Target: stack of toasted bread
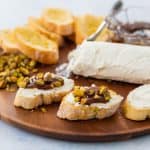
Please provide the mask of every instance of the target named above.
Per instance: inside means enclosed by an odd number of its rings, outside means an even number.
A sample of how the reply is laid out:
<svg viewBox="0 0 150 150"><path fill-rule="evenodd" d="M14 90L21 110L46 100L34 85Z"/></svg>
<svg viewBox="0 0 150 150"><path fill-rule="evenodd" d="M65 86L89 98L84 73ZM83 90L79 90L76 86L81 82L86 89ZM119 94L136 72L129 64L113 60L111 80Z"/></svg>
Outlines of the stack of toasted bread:
<svg viewBox="0 0 150 150"><path fill-rule="evenodd" d="M98 17L90 15L78 16L76 17L72 15L69 11L61 9L55 8L48 8L50 9L45 9L42 14L39 18L33 17L29 17L27 24L22 27L17 27L16 29L12 30L2 30L0 33L0 45L4 52L11 53L15 53L19 51L23 53L29 57L35 60L45 64L54 64L58 62L59 58L59 52L58 48L64 44L64 37L67 37L73 41L77 44L79 44L86 38L94 32L95 32L97 28L100 24L104 18L102 17ZM105 29L102 34L98 37L98 40L101 40L106 41L110 35L112 35L111 31L107 29Z"/></svg>

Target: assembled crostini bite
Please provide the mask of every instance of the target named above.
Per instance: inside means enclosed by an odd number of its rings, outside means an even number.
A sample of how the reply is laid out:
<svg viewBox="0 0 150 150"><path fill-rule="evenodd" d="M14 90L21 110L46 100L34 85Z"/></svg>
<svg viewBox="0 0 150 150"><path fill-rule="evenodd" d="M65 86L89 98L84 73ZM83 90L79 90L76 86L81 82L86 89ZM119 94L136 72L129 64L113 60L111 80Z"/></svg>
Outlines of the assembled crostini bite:
<svg viewBox="0 0 150 150"><path fill-rule="evenodd" d="M44 73L39 73L36 75L31 77L28 82L27 82L25 87L19 89L17 92L14 103L15 106L24 108L25 109L32 109L44 104L47 105L52 103L53 102L57 102L61 101L64 96L72 90L74 86L74 82L72 79L68 79L64 77L58 76L52 73L48 72Z"/></svg>
<svg viewBox="0 0 150 150"><path fill-rule="evenodd" d="M116 112L120 105L123 99L123 97L117 94L113 91L109 90L107 87L103 86L98 87L96 86L87 87L81 86L75 86L75 88L69 93L64 97L60 105L57 115L59 118L71 120L86 120L95 118L100 119L106 118L112 116Z"/></svg>

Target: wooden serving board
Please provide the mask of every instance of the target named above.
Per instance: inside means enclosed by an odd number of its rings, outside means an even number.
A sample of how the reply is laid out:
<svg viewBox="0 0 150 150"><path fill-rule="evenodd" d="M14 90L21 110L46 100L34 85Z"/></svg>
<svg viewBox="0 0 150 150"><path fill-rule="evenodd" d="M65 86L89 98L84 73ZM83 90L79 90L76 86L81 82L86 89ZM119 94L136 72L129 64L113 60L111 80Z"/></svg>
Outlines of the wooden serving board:
<svg viewBox="0 0 150 150"><path fill-rule="evenodd" d="M14 96L15 98L15 93L12 93L4 91L0 91L0 111L1 119L26 130L40 134L52 137L66 140L81 141L105 141L120 140L124 140L138 135L149 134L150 132L150 120L139 122L129 120L124 118L123 113L122 115L121 109L113 116L109 118L102 120L96 120L96 119L85 121L72 121L62 120L56 117L56 113L60 104L53 104L46 107L47 111L48 112L44 113L39 110L34 110L33 112L25 110L21 108L17 108L13 106ZM76 84L83 85L90 85L94 83L97 85L103 84L114 90L123 96L126 97L129 91L138 86L136 85L118 82L113 82L101 80L97 80L88 78L79 77L71 77L75 79ZM60 61L58 65L66 61L68 52L74 47L73 43L61 49L60 56ZM47 67L40 68L46 71L46 70L55 71L56 65Z"/></svg>

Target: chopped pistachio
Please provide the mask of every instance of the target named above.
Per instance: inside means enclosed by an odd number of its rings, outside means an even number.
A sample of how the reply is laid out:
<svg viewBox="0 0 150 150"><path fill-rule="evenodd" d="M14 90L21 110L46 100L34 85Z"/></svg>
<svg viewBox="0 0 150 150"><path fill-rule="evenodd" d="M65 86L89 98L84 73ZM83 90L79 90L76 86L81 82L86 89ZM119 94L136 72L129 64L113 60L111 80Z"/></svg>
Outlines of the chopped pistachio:
<svg viewBox="0 0 150 150"><path fill-rule="evenodd" d="M84 104L88 101L87 100L86 98L82 98L80 102L80 104Z"/></svg>
<svg viewBox="0 0 150 150"><path fill-rule="evenodd" d="M22 61L21 63L20 61L20 65L21 67L25 67L26 64Z"/></svg>
<svg viewBox="0 0 150 150"><path fill-rule="evenodd" d="M99 94L103 94L103 92L107 90L107 87L105 86L100 86L99 89Z"/></svg>
<svg viewBox="0 0 150 150"><path fill-rule="evenodd" d="M109 91L105 91L103 94L106 101L109 101L111 98Z"/></svg>
<svg viewBox="0 0 150 150"><path fill-rule="evenodd" d="M80 98L79 97L75 97L74 101L75 99L75 102L79 102L80 100Z"/></svg>
<svg viewBox="0 0 150 150"><path fill-rule="evenodd" d="M6 81L4 80L0 80L0 86L1 90L2 88L6 88Z"/></svg>
<svg viewBox="0 0 150 150"><path fill-rule="evenodd" d="M8 76L4 79L8 82L11 82L10 76Z"/></svg>
<svg viewBox="0 0 150 150"><path fill-rule="evenodd" d="M13 76L17 77L19 73L18 72L14 70L12 74Z"/></svg>
<svg viewBox="0 0 150 150"><path fill-rule="evenodd" d="M46 108L42 107L40 109L43 113L47 112Z"/></svg>
<svg viewBox="0 0 150 150"><path fill-rule="evenodd" d="M44 74L44 81L51 81L52 77L52 74L49 72L48 72Z"/></svg>
<svg viewBox="0 0 150 150"><path fill-rule="evenodd" d="M96 94L95 96L94 94L94 99L99 99L100 97L100 96Z"/></svg>
<svg viewBox="0 0 150 150"><path fill-rule="evenodd" d="M52 83L54 86L54 87L58 87L62 86L62 83L60 81L56 81Z"/></svg>
<svg viewBox="0 0 150 150"><path fill-rule="evenodd" d="M2 71L4 72L0 72L0 76L6 76L10 73L7 71Z"/></svg>
<svg viewBox="0 0 150 150"><path fill-rule="evenodd" d="M25 75L29 75L30 72L28 72L30 71L23 67L20 67L20 72L24 74Z"/></svg>
<svg viewBox="0 0 150 150"><path fill-rule="evenodd" d="M1 87L9 89L11 87L13 82L13 88L16 84L16 86L21 87L25 87L26 83L27 82L25 78L31 74L37 72L38 70L39 69L35 68L36 66L36 62L33 60L32 60L23 54L1 54L0 59L0 78L2 77L6 77L1 81L0 79L1 83ZM3 86L2 87L2 83L4 79L5 81L4 83L7 85Z"/></svg>
<svg viewBox="0 0 150 150"><path fill-rule="evenodd" d="M54 88L56 87L52 84L50 84L51 89L52 88Z"/></svg>
<svg viewBox="0 0 150 150"><path fill-rule="evenodd" d="M95 112L98 112L100 109L97 107L95 107Z"/></svg>
<svg viewBox="0 0 150 150"><path fill-rule="evenodd" d="M32 70L32 73L34 73L38 72L38 68L37 70L36 68Z"/></svg>
<svg viewBox="0 0 150 150"><path fill-rule="evenodd" d="M60 77L57 77L56 79L61 82L64 82L64 79Z"/></svg>
<svg viewBox="0 0 150 150"><path fill-rule="evenodd" d="M17 68L16 67L17 64L14 62L12 62L9 67L11 69Z"/></svg>
<svg viewBox="0 0 150 150"><path fill-rule="evenodd" d="M10 79L10 81L15 83L17 81L17 77L13 76L11 76Z"/></svg>
<svg viewBox="0 0 150 150"><path fill-rule="evenodd" d="M29 62L29 66L32 68L34 68L36 64L36 62L32 60Z"/></svg>
<svg viewBox="0 0 150 150"><path fill-rule="evenodd" d="M41 73L41 72L36 75L36 76L38 79L42 79L44 75L44 73Z"/></svg>
<svg viewBox="0 0 150 150"><path fill-rule="evenodd" d="M17 83L18 87L25 88L28 82L27 80L26 80L22 77L20 77L17 81Z"/></svg>
<svg viewBox="0 0 150 150"><path fill-rule="evenodd" d="M28 65L29 61L28 57L27 59L26 57L23 61L25 65Z"/></svg>
<svg viewBox="0 0 150 150"><path fill-rule="evenodd" d="M76 86L73 91L73 93L75 96L79 96L80 97L84 96L85 90L86 89L81 88L77 86Z"/></svg>
<svg viewBox="0 0 150 150"><path fill-rule="evenodd" d="M44 85L44 81L41 79L39 79L34 82L38 85Z"/></svg>
<svg viewBox="0 0 150 150"><path fill-rule="evenodd" d="M94 89L91 89L87 90L86 94L87 92L87 95L91 96L95 94L95 93Z"/></svg>

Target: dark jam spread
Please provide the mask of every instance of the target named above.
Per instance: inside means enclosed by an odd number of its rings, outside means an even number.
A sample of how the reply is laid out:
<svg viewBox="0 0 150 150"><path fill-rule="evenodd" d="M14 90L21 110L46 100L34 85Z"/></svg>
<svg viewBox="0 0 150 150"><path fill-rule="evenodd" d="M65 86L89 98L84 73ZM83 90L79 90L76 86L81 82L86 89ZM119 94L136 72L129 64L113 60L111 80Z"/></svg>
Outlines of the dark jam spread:
<svg viewBox="0 0 150 150"><path fill-rule="evenodd" d="M124 30L128 31L128 32L132 33L138 30L144 30L142 29L149 30L150 30L150 23L146 22L133 22L135 23L130 23L122 24L121 27L125 29Z"/></svg>
<svg viewBox="0 0 150 150"><path fill-rule="evenodd" d="M93 103L105 103L109 102L109 101L111 98L110 92L107 87L103 86L97 87L96 86L94 87L90 86L92 87L84 87L76 86L73 91L73 93L75 97L75 101L80 103L81 104L89 105Z"/></svg>
<svg viewBox="0 0 150 150"><path fill-rule="evenodd" d="M53 74L49 72L45 72L47 73L39 73L36 75L31 77L28 84L27 83L27 88L31 88L46 89L52 89L58 87L60 87L64 85L64 79Z"/></svg>
<svg viewBox="0 0 150 150"><path fill-rule="evenodd" d="M139 22L129 23L123 24L125 23L118 22L118 23L115 27L114 25L112 29L114 32L114 36L112 40L116 42L118 42L132 44L149 46L150 44L150 23L148 22Z"/></svg>

